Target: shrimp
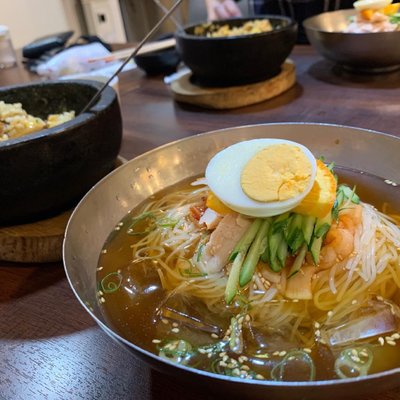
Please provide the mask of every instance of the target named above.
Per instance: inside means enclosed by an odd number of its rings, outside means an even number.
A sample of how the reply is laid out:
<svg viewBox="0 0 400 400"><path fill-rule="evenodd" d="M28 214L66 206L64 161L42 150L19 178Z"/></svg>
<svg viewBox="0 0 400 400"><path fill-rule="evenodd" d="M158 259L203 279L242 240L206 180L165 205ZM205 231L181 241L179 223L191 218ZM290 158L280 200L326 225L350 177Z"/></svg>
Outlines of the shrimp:
<svg viewBox="0 0 400 400"><path fill-rule="evenodd" d="M362 217L362 210L361 206L356 206L345 209L341 212L338 221L332 225L325 238L324 245L321 250L319 267L322 269L327 269L332 267L336 263L350 256L354 249L354 237L357 227L361 223Z"/></svg>

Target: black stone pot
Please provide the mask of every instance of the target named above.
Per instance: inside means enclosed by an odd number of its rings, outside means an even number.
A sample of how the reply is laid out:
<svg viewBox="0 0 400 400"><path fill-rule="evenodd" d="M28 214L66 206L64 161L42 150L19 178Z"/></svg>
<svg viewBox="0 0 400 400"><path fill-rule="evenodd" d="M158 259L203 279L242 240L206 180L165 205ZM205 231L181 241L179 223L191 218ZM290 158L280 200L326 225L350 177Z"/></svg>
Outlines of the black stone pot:
<svg viewBox="0 0 400 400"><path fill-rule="evenodd" d="M176 32L177 47L183 61L192 71L194 75L194 83L204 86L229 86L240 85L257 82L270 78L278 74L281 66L292 50L296 41L297 31L297 24L289 18L281 16L267 16L257 17L257 19L268 18L274 28L272 31L258 34L215 38L211 37L194 35L195 28L198 24L190 26ZM214 21L213 25L229 25L230 27L243 25L244 23L256 19L253 17Z"/></svg>
<svg viewBox="0 0 400 400"><path fill-rule="evenodd" d="M99 100L89 111L78 116L74 119L58 126L18 138L0 142L0 226L29 222L54 215L75 205L80 199L95 183L112 170L121 145L122 133L122 122L119 104L114 90L108 87L102 94ZM46 119L48 115L73 110L78 114L102 85L93 81L52 81L0 88L0 100L9 103L20 102L29 114Z"/></svg>

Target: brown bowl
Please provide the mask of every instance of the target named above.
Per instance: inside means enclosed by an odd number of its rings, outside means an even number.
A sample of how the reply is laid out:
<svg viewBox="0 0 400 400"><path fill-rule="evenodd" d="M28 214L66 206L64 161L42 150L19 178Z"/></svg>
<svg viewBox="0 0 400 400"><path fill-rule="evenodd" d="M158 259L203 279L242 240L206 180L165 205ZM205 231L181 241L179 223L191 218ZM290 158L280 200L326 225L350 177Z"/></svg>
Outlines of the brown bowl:
<svg viewBox="0 0 400 400"><path fill-rule="evenodd" d="M2 207L0 207L0 225L7 225L29 222L54 215L75 205L80 199L95 183L112 170L120 148L122 133L122 123L119 105L115 91L109 86L102 94L99 100L90 110L63 124L28 135L0 142L0 196ZM10 103L20 102L29 114L46 119L49 114L73 110L78 114L102 85L93 81L50 81L0 88L0 100Z"/></svg>

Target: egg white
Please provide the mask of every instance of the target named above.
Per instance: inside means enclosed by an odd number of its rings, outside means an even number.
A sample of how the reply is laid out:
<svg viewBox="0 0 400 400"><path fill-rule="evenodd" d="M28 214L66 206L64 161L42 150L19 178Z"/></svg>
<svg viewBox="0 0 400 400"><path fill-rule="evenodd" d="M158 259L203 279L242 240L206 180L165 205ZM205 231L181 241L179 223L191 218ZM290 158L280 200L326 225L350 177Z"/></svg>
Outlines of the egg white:
<svg viewBox="0 0 400 400"><path fill-rule="evenodd" d="M310 191L313 185L316 174L316 160L312 153L304 146L298 143L292 141L280 139L257 139L240 142L226 148L215 155L210 161L206 169L205 174L208 185L213 193L224 203L233 210L245 215L256 217L267 217L281 214L297 206L301 201ZM256 201L247 196L242 189L241 184L241 175L244 167L255 154L269 146L278 144L286 144L295 146L300 148L310 161L312 168L311 176L306 188L302 193L288 200L271 202L262 202Z"/></svg>

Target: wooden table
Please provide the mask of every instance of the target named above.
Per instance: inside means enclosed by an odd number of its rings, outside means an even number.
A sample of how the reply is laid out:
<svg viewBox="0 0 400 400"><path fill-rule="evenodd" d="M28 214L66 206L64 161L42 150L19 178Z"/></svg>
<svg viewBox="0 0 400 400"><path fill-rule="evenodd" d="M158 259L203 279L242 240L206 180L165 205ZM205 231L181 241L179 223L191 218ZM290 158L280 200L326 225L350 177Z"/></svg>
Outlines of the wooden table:
<svg viewBox="0 0 400 400"><path fill-rule="evenodd" d="M178 381L151 370L112 341L98 328L77 301L70 289L61 263L46 265L14 265L0 261L0 399L69 399L177 399L196 400L213 397L188 392ZM291 121L334 123L363 127L399 135L398 108L400 81L400 72L379 76L357 76L344 72L318 57L311 48L298 46L291 56L297 65L298 85L272 101L228 112L209 111L174 103L160 77L147 79L141 71L128 71L120 79L124 134L121 155L129 159L164 143L198 133L233 126L259 123ZM0 72L0 85L6 85L30 80L31 76L19 68ZM373 397L381 400L400 399L400 389Z"/></svg>

